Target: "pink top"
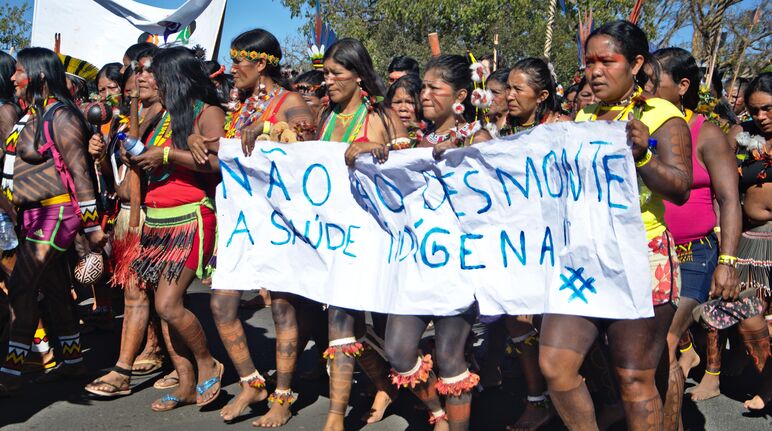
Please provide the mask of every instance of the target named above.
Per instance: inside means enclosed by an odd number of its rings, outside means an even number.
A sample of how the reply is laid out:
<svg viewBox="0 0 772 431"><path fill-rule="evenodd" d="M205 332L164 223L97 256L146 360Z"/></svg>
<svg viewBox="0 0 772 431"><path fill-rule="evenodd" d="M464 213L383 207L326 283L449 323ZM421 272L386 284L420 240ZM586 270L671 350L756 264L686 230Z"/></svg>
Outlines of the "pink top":
<svg viewBox="0 0 772 431"><path fill-rule="evenodd" d="M690 196L687 202L680 207L665 200L665 223L673 236L676 244L681 244L696 240L708 235L716 225L717 220L713 206L713 194L709 175L705 167L698 161L697 154L698 136L705 119L702 115L698 115L691 127L693 180Z"/></svg>

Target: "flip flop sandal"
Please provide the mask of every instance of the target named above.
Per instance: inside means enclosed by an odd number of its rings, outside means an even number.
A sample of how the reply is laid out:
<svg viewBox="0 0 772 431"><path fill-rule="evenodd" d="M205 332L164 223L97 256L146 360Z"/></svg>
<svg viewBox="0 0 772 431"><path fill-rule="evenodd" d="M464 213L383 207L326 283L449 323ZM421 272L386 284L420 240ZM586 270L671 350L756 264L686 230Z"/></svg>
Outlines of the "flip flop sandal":
<svg viewBox="0 0 772 431"><path fill-rule="evenodd" d="M170 394L165 394L159 401L165 404L163 408L155 408L154 405L151 405L151 410L158 412L164 412L169 411L182 406L193 404L194 403L181 401L178 397Z"/></svg>
<svg viewBox="0 0 772 431"><path fill-rule="evenodd" d="M165 375L160 379L154 383L153 388L161 390L166 389L170 389L179 386L179 380L178 376L173 375L177 371L173 371L170 373Z"/></svg>
<svg viewBox="0 0 772 431"><path fill-rule="evenodd" d="M131 394L132 390L130 386L130 381L132 374L131 370L115 366L110 371L129 378L129 382L127 382L127 386L123 388L111 383L102 380L102 378L99 378L86 385L84 389L88 392L96 395L108 398L112 398L129 395ZM105 391L96 387L102 385L107 385L111 390Z"/></svg>
<svg viewBox="0 0 772 431"><path fill-rule="evenodd" d="M118 386L100 379L96 379L84 388L88 392L100 396L107 398L113 398L117 397L130 395L132 391L130 387L122 388ZM104 385L108 386L111 390L107 391L98 388L97 386L101 386Z"/></svg>
<svg viewBox="0 0 772 431"><path fill-rule="evenodd" d="M163 359L159 358L153 358L149 359L141 359L137 360L133 363L132 370L133 375L138 376L145 376L154 373L163 367ZM137 369L136 367L140 365L151 365L151 367L147 369Z"/></svg>
<svg viewBox="0 0 772 431"><path fill-rule="evenodd" d="M218 385L217 389L210 399L202 403L196 403L197 407L202 407L207 405L211 403L219 396L221 389L221 380L224 373L224 365L220 362L216 360L218 369L218 376L210 378L201 384L197 385L196 388L197 393L202 396L215 385Z"/></svg>

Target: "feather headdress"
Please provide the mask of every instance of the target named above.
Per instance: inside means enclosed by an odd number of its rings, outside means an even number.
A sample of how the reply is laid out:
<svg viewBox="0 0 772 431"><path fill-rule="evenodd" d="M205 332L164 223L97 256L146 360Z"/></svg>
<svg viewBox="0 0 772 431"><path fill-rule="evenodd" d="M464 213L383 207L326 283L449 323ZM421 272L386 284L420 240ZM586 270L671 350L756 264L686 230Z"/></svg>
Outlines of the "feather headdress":
<svg viewBox="0 0 772 431"><path fill-rule="evenodd" d="M322 17L320 4L318 0L316 1L316 11L315 22L313 32L313 37L308 43L308 53L313 65L314 69L321 69L325 50L337 40L337 36L330 26L323 22Z"/></svg>

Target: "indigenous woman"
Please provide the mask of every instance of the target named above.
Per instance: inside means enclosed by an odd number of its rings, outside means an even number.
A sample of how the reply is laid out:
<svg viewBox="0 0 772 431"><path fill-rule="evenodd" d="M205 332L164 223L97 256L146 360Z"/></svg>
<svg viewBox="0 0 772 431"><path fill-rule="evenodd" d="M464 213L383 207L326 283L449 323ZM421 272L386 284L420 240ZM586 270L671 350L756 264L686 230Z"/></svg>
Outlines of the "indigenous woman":
<svg viewBox="0 0 772 431"><path fill-rule="evenodd" d="M725 292L729 298L738 283L735 267L724 259L719 260L719 256L735 256L741 228L741 215L734 154L720 128L706 121L704 117L693 112L699 102L698 89L700 73L694 58L685 50L678 48L664 48L652 54L661 67L655 95L670 102L682 111L691 130L692 146L692 173L693 181L689 200L681 207L665 201L665 222L672 235L677 248L682 280L680 301L668 333L669 377L667 397L665 401L665 424L667 429L676 429L680 418L680 407L683 395L684 379L690 368L700 361L694 351L688 332L694 308L708 299L709 293L719 297ZM719 207L722 237L720 246L714 232L718 222L713 205L713 195ZM685 368L680 367L675 354L683 335L684 339L680 348L682 356L690 358Z"/></svg>
<svg viewBox="0 0 772 431"><path fill-rule="evenodd" d="M352 165L357 155L364 153L372 153L380 160L385 160L387 153L386 145L395 140L408 140L403 126L393 111L385 109L379 100L384 93L382 85L373 68L369 54L359 40L345 38L336 42L324 54L323 68L330 104L322 113L318 137L324 141L344 142L351 144L345 154L346 163ZM377 422L382 418L385 410L398 393L387 381L388 370L384 361L372 348L359 341L365 334L364 312L329 306L329 346L324 355L329 359L330 378L330 406L324 430L344 430L344 417L351 389L355 357L378 391L368 417L367 423Z"/></svg>
<svg viewBox="0 0 772 431"><path fill-rule="evenodd" d="M423 115L420 102L421 81L419 77L413 74L408 74L396 80L388 89L384 101L384 105L392 109L397 115L404 127L409 130L411 128L415 129L423 119Z"/></svg>
<svg viewBox="0 0 772 431"><path fill-rule="evenodd" d="M175 391L154 402L151 407L155 411L167 411L186 404L208 405L219 395L224 366L211 356L206 344L206 337L198 320L183 304L184 293L195 277L202 278L204 265L211 256L214 246L216 218L213 209L214 189L218 181L219 164L216 155L219 137L223 135L224 111L220 108L215 89L193 52L185 47L171 47L159 51L148 66L155 79L165 113L144 152L130 159L148 174L148 186L144 201L147 211L138 251L131 261L131 274L140 289L155 289L155 308L160 318L168 352L179 377L179 386ZM209 150L204 160L197 159L187 148L190 135L207 140Z"/></svg>
<svg viewBox="0 0 772 431"><path fill-rule="evenodd" d="M508 103L510 121L507 126L509 133L527 130L539 124L567 121L568 117L561 114L556 90L556 83L549 66L545 61L537 58L527 58L517 62L508 74L506 96ZM550 421L555 414L547 401L547 387L538 365L539 350L538 345L538 332L534 324L534 316L507 316L506 321L507 329L512 342L521 353L519 359L526 379L527 391L527 402L524 412L517 422L508 428L515 430L534 430Z"/></svg>
<svg viewBox="0 0 772 431"><path fill-rule="evenodd" d="M464 352L467 338L476 314L475 307L471 307L460 315L434 316L389 315L386 332L386 355L392 366L392 382L398 386L409 387L423 402L430 412L429 421L436 430L468 430L471 405L471 391L478 383L479 377L468 370ZM472 84L469 63L464 57L456 55L442 55L430 60L426 67L421 92L421 102L425 118L433 123L433 132L428 133L420 143L419 147L433 147L435 155L439 156L443 150L489 140L490 136L478 121L468 122L464 114L469 115L473 110L469 102ZM436 351L436 358L439 368L439 380L432 371L433 364L431 355L420 356L418 348L419 342L430 320L434 322ZM444 409L439 396L444 396L446 401ZM395 149L400 149L400 143L390 145Z"/></svg>
<svg viewBox="0 0 772 431"><path fill-rule="evenodd" d="M607 24L592 32L586 42L586 75L595 96L601 102L586 107L577 114L576 121L613 120L628 120L627 133L638 172L642 217L650 250L649 257L652 274L652 297L655 317L624 320L609 320L570 315L546 314L542 324L540 342L540 366L547 381L551 398L565 424L572 429L597 429L594 409L587 387L577 371L600 331L606 332L628 426L631 430L663 428L662 402L655 386L654 375L666 342L666 335L674 313L672 302L678 298L678 266L673 239L665 227L663 198L680 205L687 201L691 184L691 141L688 128L680 111L669 102L656 98L644 98L637 82L646 82L642 67L650 58L646 36L640 28L626 21L615 21ZM655 156L649 146L649 137L658 142Z"/></svg>
<svg viewBox="0 0 772 431"><path fill-rule="evenodd" d="M507 98L509 113L509 126L514 134L529 129L537 125L569 120L559 112L554 91L555 83L548 65L543 60L531 57L518 61L509 73L507 81ZM548 91L551 86L553 91Z"/></svg>
<svg viewBox="0 0 772 431"><path fill-rule="evenodd" d="M113 284L123 287L125 306L121 345L118 360L110 372L88 384L84 389L93 394L109 397L130 394L131 374L139 376L159 370L163 363L157 328L157 315L151 308L150 297L151 291L140 289L131 273L133 254L127 247L132 247L128 241L130 207L129 203L130 189L129 181L125 181L128 167L122 163L118 147L122 142L117 136L113 136L108 147L100 135L93 135L89 144L89 151L95 160L101 160L104 176L111 179L121 207L115 222L112 239L113 249ZM157 48L153 47L141 54L136 70L127 68L127 86L132 90L132 98L138 97L140 105L139 122L140 137L146 146L152 144L152 137L165 113L154 76L150 68ZM127 133L129 119L122 116L118 121L115 133ZM146 336L145 348L139 354L144 336ZM144 208L140 219L144 220Z"/></svg>
<svg viewBox="0 0 772 431"><path fill-rule="evenodd" d="M88 159L85 149L87 127L67 90L64 69L56 53L43 48L27 48L19 52L13 81L16 88L16 95L30 107L29 114L22 118L11 134L7 149L15 148L16 154L12 176L5 172L3 190L20 210L18 218L21 233L16 263L8 285L11 308L15 317L11 324L7 355L0 371L0 395L7 395L19 388L21 371L28 354L38 320L37 298L42 289L49 308L51 317L63 350L63 362L58 371L63 376L81 375L84 371L77 319L72 311L69 291L66 252L71 246L79 230L83 229L92 248L99 249L104 245L105 236L98 224L93 184L88 173ZM10 151L5 154L6 161L10 156Z"/></svg>
<svg viewBox="0 0 772 431"><path fill-rule="evenodd" d="M744 96L751 121L742 123L743 132L737 135L739 167L739 190L742 196L743 226L736 260L739 278L739 289L756 298L746 298L745 302L758 304L738 326L746 348L762 378L762 384L758 393L752 399L745 401L744 406L751 410L762 410L772 402L772 361L770 357L770 337L769 326L772 322L772 292L771 280L772 263L772 73L766 72L753 79L746 89ZM707 399L719 394L719 376L721 364L721 349L715 330L710 330L708 340L708 362L703 379L692 394L692 399ZM727 299L737 299L737 291L728 296L725 289L723 297Z"/></svg>
<svg viewBox="0 0 772 431"><path fill-rule="evenodd" d="M403 76L394 82L387 91L384 104L397 114L398 117L407 131L412 144L415 145L418 141L417 137L423 130L426 126L421 106L420 100L421 80L417 75L412 73ZM385 319L379 320L374 318L374 324L376 327L376 332L381 336L385 336Z"/></svg>
<svg viewBox="0 0 772 431"><path fill-rule="evenodd" d="M14 83L11 78L15 72L16 60L5 52L0 51L0 142L4 143L20 116L20 109L16 102ZM4 330L5 325L10 319L7 295L7 280L12 270L15 259L15 250L3 251L0 259L0 333ZM15 210L10 202L4 196L0 196L0 213L4 213L13 219L15 215ZM41 345L45 336L41 336L37 345L45 351L50 349ZM6 147L1 144L0 157L5 153ZM41 359L41 365L45 362Z"/></svg>
<svg viewBox="0 0 772 431"><path fill-rule="evenodd" d="M257 137L277 122L285 122L292 128L307 127L312 121L311 114L302 97L284 87L279 64L282 56L280 44L271 33L261 29L254 29L237 36L231 44L232 70L235 86L245 98L225 126L225 137L230 138L240 138L246 153L251 153ZM242 391L235 399L221 410L220 414L226 422L243 414L249 405L261 401L267 397L264 379L256 369L249 352L245 334L238 313L239 301L243 290L213 289L211 297L211 309L220 336L241 380ZM298 345L298 328L295 306L300 297L273 292L271 305L277 334L276 360L277 364L277 388L270 398L272 405L268 413L255 421L253 425L263 427L276 427L284 425L291 417L290 406L293 399L290 386L298 354L305 346ZM194 150L198 157L204 157L205 153Z"/></svg>
<svg viewBox="0 0 772 431"><path fill-rule="evenodd" d="M113 119L99 127L100 134L110 139L117 127L120 127L119 107L122 101L122 76L120 63L109 63L101 68L96 76L98 101L105 104L105 108L111 110L113 114ZM112 299L112 291L108 285L107 279L103 277L92 286L94 301L92 308L83 318L86 324L98 327L111 327L113 322ZM114 187L111 181L107 181L113 177L97 176L99 209L103 220L113 220L117 210L114 199ZM95 157L95 161L100 160ZM80 248L75 248L80 252ZM109 223L105 222L105 226Z"/></svg>
<svg viewBox="0 0 772 431"><path fill-rule="evenodd" d="M510 71L508 68L499 68L489 76L486 82L486 86L491 92L493 96L492 102L487 114L488 120L486 127L493 137L497 137L506 136L513 131L508 125L509 121L507 95L507 82Z"/></svg>
<svg viewBox="0 0 772 431"><path fill-rule="evenodd" d="M574 114L589 105L596 102L596 100L591 88L586 77L582 77L577 87L578 88L576 96L573 103L574 110Z"/></svg>

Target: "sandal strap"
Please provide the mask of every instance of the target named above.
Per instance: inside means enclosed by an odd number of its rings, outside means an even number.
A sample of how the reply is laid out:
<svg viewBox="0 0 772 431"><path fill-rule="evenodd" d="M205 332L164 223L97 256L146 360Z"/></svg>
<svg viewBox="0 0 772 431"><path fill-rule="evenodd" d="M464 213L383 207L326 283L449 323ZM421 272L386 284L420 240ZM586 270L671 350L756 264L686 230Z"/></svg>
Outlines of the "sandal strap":
<svg viewBox="0 0 772 431"><path fill-rule="evenodd" d="M116 365L109 370L125 376L130 377L132 376L133 372L133 370L121 367Z"/></svg>
<svg viewBox="0 0 772 431"><path fill-rule="evenodd" d="M164 402L171 402L180 403L181 401L179 398L169 393L161 397L161 401Z"/></svg>
<svg viewBox="0 0 772 431"><path fill-rule="evenodd" d="M196 389L199 395L204 395L204 393L210 389L216 384L220 382L220 376L216 376L207 380L201 384L196 386Z"/></svg>

